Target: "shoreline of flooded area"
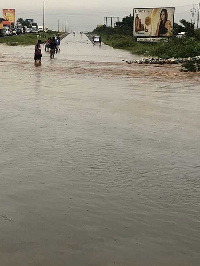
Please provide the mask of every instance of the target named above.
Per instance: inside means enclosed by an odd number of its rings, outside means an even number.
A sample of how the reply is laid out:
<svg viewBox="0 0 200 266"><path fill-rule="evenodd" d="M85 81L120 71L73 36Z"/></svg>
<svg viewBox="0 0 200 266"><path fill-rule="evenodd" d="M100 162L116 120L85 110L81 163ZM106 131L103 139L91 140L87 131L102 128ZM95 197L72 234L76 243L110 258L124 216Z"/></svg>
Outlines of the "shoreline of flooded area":
<svg viewBox="0 0 200 266"><path fill-rule="evenodd" d="M54 64L49 64L48 59L49 61L48 54L43 52L44 56L42 66L34 66L37 67L41 67L40 71L44 72L49 71L58 72L59 75L63 74L78 75L84 75L102 77L108 77L135 78L148 79L153 82L160 81L168 83L169 82L184 82L193 83L194 85L198 85L200 81L200 74L193 72L181 72L181 64L175 65L153 65L145 64L141 65L135 64L128 64L121 54L120 58L116 61L110 61L105 57L103 61L88 60L88 58L83 58L79 60L71 58L67 59L67 63L63 61L62 55L58 55L59 58L55 58ZM7 54L0 54L0 62L6 66L12 64L14 68L14 65L24 71L27 69L33 68L33 64L30 58L21 58L20 56L24 47L20 47L21 51L17 56L14 54L9 54L9 58ZM125 52L125 58L128 54L129 58L135 56ZM113 49L106 46L108 50L108 48ZM30 47L27 49L30 50ZM120 52L123 54L123 51Z"/></svg>
<svg viewBox="0 0 200 266"><path fill-rule="evenodd" d="M126 64L123 60L133 60L134 55L105 46L93 46L84 35L69 35L61 42L61 52L55 55L55 60L50 60L48 53L43 52L42 66L34 67L33 56L34 47L0 47L2 56L0 60L1 73L0 122L1 129L0 142L1 147L0 162L0 227L1 233L0 260L3 266L43 265L54 266L74 265L161 266L198 266L200 259L199 251L200 241L200 186L199 175L200 101L199 76L180 72L176 66L158 67Z"/></svg>

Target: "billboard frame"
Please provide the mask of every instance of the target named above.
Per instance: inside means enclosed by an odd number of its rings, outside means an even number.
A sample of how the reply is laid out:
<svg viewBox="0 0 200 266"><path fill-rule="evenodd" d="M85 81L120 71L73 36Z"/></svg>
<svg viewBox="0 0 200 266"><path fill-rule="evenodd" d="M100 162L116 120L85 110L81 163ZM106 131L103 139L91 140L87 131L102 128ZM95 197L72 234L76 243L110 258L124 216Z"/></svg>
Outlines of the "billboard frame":
<svg viewBox="0 0 200 266"><path fill-rule="evenodd" d="M2 9L3 17L6 21L9 21L11 25L13 23L15 26L16 22L16 9L14 8L4 8ZM6 15L6 13L8 13L9 11L12 15L13 20L8 19Z"/></svg>
<svg viewBox="0 0 200 266"><path fill-rule="evenodd" d="M174 9L173 18L173 27L174 29L175 15L175 7L152 7L144 8L140 7L138 8L133 8L133 37L137 38L135 39L142 38L149 38L153 39L158 38L166 38L164 39L168 38L168 40L171 36L172 37L172 35L170 36L150 36L152 35L146 36L138 36L134 35L135 18L135 14L134 10L140 10L138 9L146 10L161 9L165 8L166 9Z"/></svg>

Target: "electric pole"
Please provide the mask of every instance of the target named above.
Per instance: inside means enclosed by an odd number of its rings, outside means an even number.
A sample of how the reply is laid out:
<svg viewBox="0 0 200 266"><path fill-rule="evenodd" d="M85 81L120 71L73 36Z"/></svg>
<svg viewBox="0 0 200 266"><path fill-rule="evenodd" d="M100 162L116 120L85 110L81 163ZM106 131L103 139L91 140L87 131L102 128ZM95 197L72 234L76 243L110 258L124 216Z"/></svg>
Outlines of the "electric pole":
<svg viewBox="0 0 200 266"><path fill-rule="evenodd" d="M119 21L119 17L104 17L104 22L107 27L108 21L109 18L110 20L111 27L113 27L113 19L117 19L118 23ZM114 24L115 26L115 23Z"/></svg>
<svg viewBox="0 0 200 266"><path fill-rule="evenodd" d="M190 11L192 17L191 22L195 24L195 18L196 10L193 4L193 7Z"/></svg>
<svg viewBox="0 0 200 266"><path fill-rule="evenodd" d="M45 29L45 10L44 12L45 6L45 0L43 0L43 33Z"/></svg>
<svg viewBox="0 0 200 266"><path fill-rule="evenodd" d="M199 23L200 13L199 15L200 7L200 3L198 4L197 15L197 30L199 27Z"/></svg>

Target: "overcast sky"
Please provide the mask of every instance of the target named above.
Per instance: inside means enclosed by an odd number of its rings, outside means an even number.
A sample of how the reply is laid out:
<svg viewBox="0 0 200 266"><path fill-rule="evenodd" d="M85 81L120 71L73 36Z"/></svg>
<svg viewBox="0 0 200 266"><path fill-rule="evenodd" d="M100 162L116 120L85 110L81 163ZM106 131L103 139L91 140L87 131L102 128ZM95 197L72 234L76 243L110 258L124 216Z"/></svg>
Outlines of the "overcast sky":
<svg viewBox="0 0 200 266"><path fill-rule="evenodd" d="M178 21L182 18L190 20L191 18L190 10L192 6L196 2L193 0L160 0L158 5L158 0L142 0L138 1L134 0L76 0L57 0L59 1L51 0L45 0L45 25L52 29L57 29L58 25L58 18L61 28L66 26L70 28L70 30L91 30L95 28L98 24L104 24L104 16L119 16L120 19L127 15L132 14L133 8L142 7L176 7L175 19ZM29 18L33 18L38 24L42 25L42 9L44 0L8 0L4 1L0 1L0 9L7 8L16 8L16 17Z"/></svg>
<svg viewBox="0 0 200 266"><path fill-rule="evenodd" d="M138 7L138 3L139 1L141 7L158 6L158 1L154 0L142 0L138 1L134 0L84 0L74 0L76 1L68 0L61 0L57 1L53 0L45 0L46 4L50 8L57 8L55 9L64 8L92 8L97 7L105 9L108 7L118 7L122 8L127 7L133 8L131 7ZM8 0L4 1L1 1L1 6L3 3L9 8L25 8L27 5L27 9L30 7L35 9L40 8L43 2L43 0L32 0L34 1L26 0ZM193 4L196 2L193 0L167 0L169 1L160 0L159 2L159 6L166 6L166 2L168 7L169 6L179 6Z"/></svg>

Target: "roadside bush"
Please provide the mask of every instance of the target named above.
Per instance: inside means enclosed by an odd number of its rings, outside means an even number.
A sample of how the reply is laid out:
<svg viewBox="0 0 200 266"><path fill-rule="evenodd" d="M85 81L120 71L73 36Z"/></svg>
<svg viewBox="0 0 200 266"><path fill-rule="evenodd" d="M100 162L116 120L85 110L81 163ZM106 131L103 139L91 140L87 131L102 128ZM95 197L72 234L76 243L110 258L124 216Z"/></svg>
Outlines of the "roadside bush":
<svg viewBox="0 0 200 266"><path fill-rule="evenodd" d="M31 33L29 34L25 34L9 36L1 37L0 39L0 43L5 43L9 45L35 45L38 39L37 40L37 36L38 34ZM41 35L39 37L42 41L43 42L49 37L53 36L52 35L51 33L45 33L45 36Z"/></svg>
<svg viewBox="0 0 200 266"><path fill-rule="evenodd" d="M200 42L192 38L187 37L183 38L171 38L168 42L152 43L138 43L134 37L117 34L107 34L103 33L102 36L103 42L115 48L118 48L128 50L133 53L138 54L142 54L152 56L154 56L166 59L167 58L184 58L193 57L199 55L200 55Z"/></svg>
<svg viewBox="0 0 200 266"><path fill-rule="evenodd" d="M138 43L132 35L133 31L133 18L131 15L124 18L121 22L117 22L115 28L107 27L104 25L101 27L96 28L93 32L102 36L103 42L113 47L127 50L134 54L138 54L148 56L152 56L165 59L174 58L186 58L198 56L200 55L200 30L194 28L194 23L188 22L183 19L180 21L181 25L175 23L173 32L173 36L169 38L167 42L165 41L157 43ZM183 64L182 68L186 71L200 71L200 62L194 61L190 61ZM185 32L185 37L181 38L176 37L179 32Z"/></svg>
<svg viewBox="0 0 200 266"><path fill-rule="evenodd" d="M196 72L200 71L200 60L198 59L199 60L195 59L191 59L193 60L186 62L182 64L182 68L181 71L186 72Z"/></svg>
<svg viewBox="0 0 200 266"><path fill-rule="evenodd" d="M200 55L200 43L193 38L189 38L185 37L185 38L178 39L180 38L173 38L169 40L170 41L166 43L162 43L158 44L155 50L155 55L162 58L173 58L171 57L178 58L184 58L193 57L199 55Z"/></svg>

